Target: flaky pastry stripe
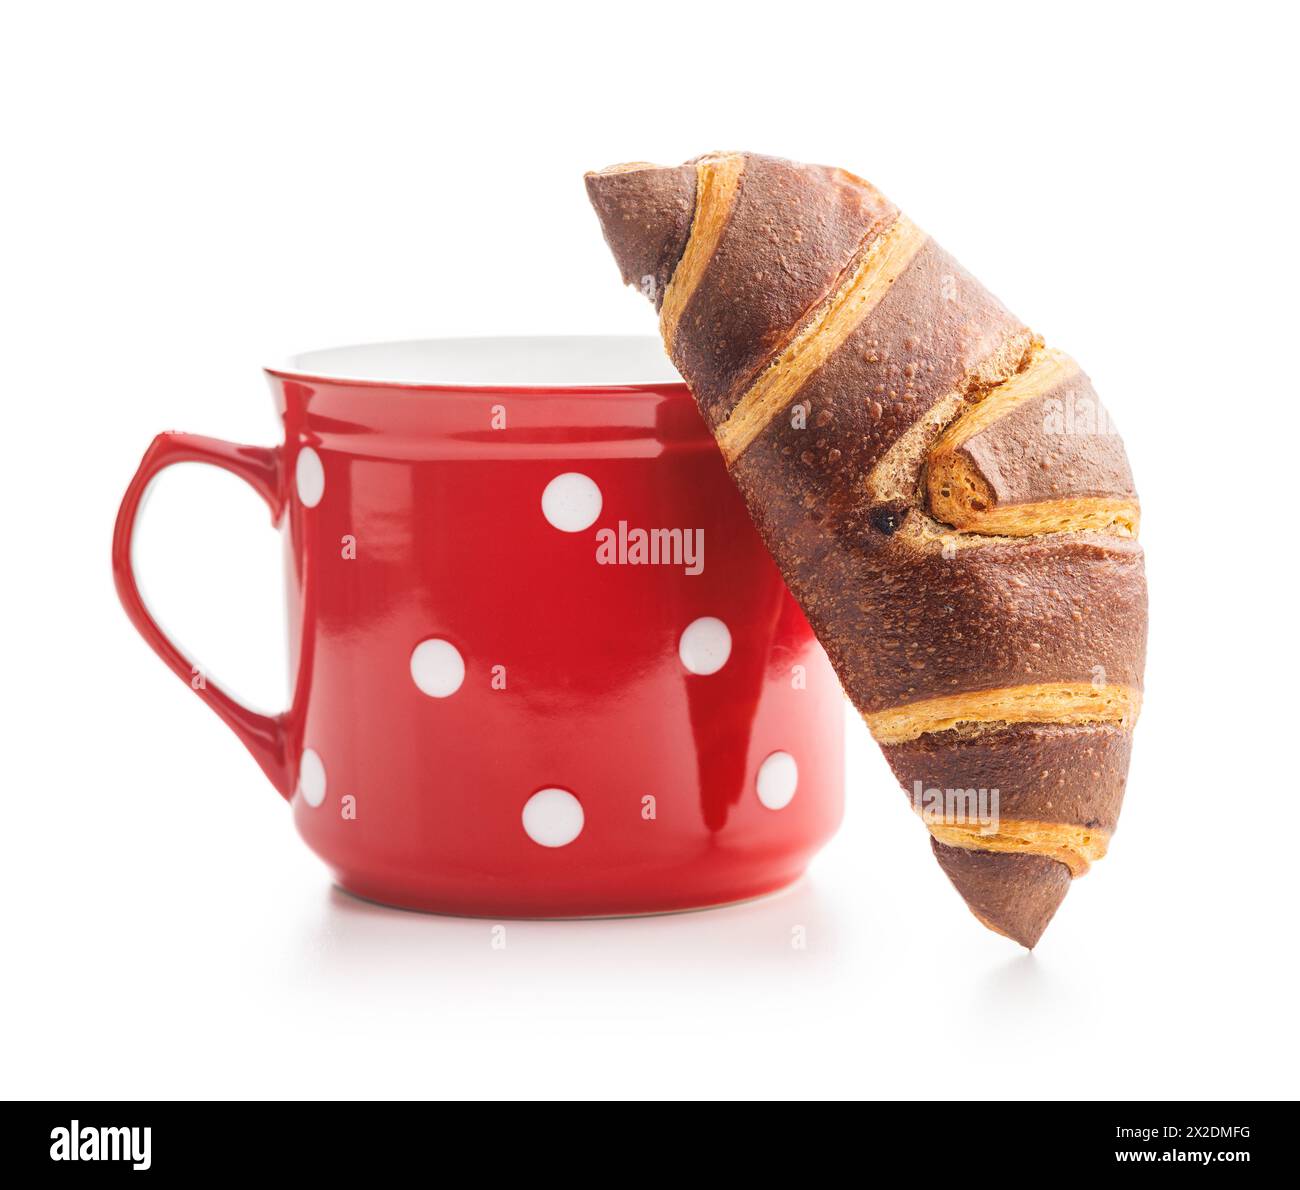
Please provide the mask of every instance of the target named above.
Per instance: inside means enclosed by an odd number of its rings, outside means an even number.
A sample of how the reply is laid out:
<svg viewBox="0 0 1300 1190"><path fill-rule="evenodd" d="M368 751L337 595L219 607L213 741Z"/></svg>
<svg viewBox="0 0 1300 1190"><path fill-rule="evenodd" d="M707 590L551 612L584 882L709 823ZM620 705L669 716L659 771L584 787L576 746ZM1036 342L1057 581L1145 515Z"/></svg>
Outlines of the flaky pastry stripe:
<svg viewBox="0 0 1300 1190"><path fill-rule="evenodd" d="M1141 692L1122 685L1060 682L1031 684L940 696L863 715L876 741L881 745L902 743L929 733L970 725L1028 722L1069 724L1109 723L1129 729L1136 720L1141 704Z"/></svg>
<svg viewBox="0 0 1300 1190"><path fill-rule="evenodd" d="M714 434L729 467L845 341L880 302L896 279L905 271L927 239L926 235L902 214L864 250L851 274L741 397L726 420L717 427Z"/></svg>
<svg viewBox="0 0 1300 1190"><path fill-rule="evenodd" d="M671 354L678 324L682 314L714 254L729 218L744 165L744 157L740 153L703 158L696 163L696 203L687 244L666 289L660 313L660 328L666 349Z"/></svg>
<svg viewBox="0 0 1300 1190"><path fill-rule="evenodd" d="M1074 878L1085 875L1092 863L1103 858L1107 852L1110 835L1105 831L1078 825L1026 820L1001 820L995 830L984 833L979 825L959 825L927 821L927 827L938 842L947 846L985 852L1044 856L1065 864Z"/></svg>
<svg viewBox="0 0 1300 1190"><path fill-rule="evenodd" d="M1008 415L1021 405L1052 390L1078 373L1078 365L1067 354L1055 349L1041 348L1034 351L1025 367L999 384L948 427L932 447L931 456L954 451L975 435Z"/></svg>
<svg viewBox="0 0 1300 1190"><path fill-rule="evenodd" d="M1109 497L1078 497L1013 504L992 503L983 511L964 506L960 500L945 497L936 483L932 483L930 494L931 510L936 517L961 532L1015 538L1093 530L1110 532L1118 536L1137 537L1140 525L1140 507L1136 501ZM944 471L939 478L946 484L978 484L981 477L956 467Z"/></svg>

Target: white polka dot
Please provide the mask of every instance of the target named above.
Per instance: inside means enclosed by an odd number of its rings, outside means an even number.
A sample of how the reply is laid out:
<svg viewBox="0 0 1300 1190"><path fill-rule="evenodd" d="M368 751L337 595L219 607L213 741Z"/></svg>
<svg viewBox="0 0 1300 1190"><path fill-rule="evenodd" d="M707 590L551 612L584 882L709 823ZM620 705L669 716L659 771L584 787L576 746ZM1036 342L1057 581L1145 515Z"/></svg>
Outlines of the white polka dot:
<svg viewBox="0 0 1300 1190"><path fill-rule="evenodd" d="M557 476L548 483L542 495L542 511L548 522L556 528L569 533L582 531L592 525L600 514L603 502L601 490L589 477L581 473L569 472Z"/></svg>
<svg viewBox="0 0 1300 1190"><path fill-rule="evenodd" d="M465 675L465 664L462 656L455 646L443 639L430 638L417 645L410 656L410 669L412 678L419 689L429 697L444 698L454 694L462 685Z"/></svg>
<svg viewBox="0 0 1300 1190"><path fill-rule="evenodd" d="M523 828L531 839L542 846L552 848L562 847L572 842L582 831L585 819L582 805L573 794L561 788L548 788L535 793L525 804L522 814Z"/></svg>
<svg viewBox="0 0 1300 1190"><path fill-rule="evenodd" d="M297 792L308 805L314 808L320 806L325 799L327 784L325 769L319 755L313 750L308 748L303 751L300 762Z"/></svg>
<svg viewBox="0 0 1300 1190"><path fill-rule="evenodd" d="M799 772L793 755L783 751L776 751L765 758L758 771L756 781L756 792L761 803L770 810L780 810L789 804L796 792Z"/></svg>
<svg viewBox="0 0 1300 1190"><path fill-rule="evenodd" d="M295 469L296 486L300 501L307 508L315 507L320 501L324 493L325 480L322 462L316 451L310 447L303 447L298 454Z"/></svg>
<svg viewBox="0 0 1300 1190"><path fill-rule="evenodd" d="M725 623L714 617L702 617L689 624L679 639L679 656L686 669L694 674L707 675L715 673L724 666L730 655L732 644L730 632Z"/></svg>

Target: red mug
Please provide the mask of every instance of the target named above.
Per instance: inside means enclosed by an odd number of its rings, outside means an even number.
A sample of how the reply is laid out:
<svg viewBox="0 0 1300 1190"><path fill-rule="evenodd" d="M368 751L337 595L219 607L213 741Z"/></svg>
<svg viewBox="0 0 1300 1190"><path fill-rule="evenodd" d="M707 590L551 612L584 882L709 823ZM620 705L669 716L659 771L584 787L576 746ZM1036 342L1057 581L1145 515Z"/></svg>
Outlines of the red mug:
<svg viewBox="0 0 1300 1190"><path fill-rule="evenodd" d="M264 449L181 433L159 434L145 455L120 507L113 544L114 579L127 614L152 648L233 730L292 808L299 831L344 889L367 899L413 909L482 916L557 917L655 913L729 903L767 893L794 881L841 821L843 698L827 659L758 537L691 397L652 338L447 339L310 352L267 372L284 426L284 445ZM147 485L165 466L186 460L213 464L241 476L262 496L287 537L292 705L276 717L252 712L197 672L144 606L130 562L134 522Z"/></svg>

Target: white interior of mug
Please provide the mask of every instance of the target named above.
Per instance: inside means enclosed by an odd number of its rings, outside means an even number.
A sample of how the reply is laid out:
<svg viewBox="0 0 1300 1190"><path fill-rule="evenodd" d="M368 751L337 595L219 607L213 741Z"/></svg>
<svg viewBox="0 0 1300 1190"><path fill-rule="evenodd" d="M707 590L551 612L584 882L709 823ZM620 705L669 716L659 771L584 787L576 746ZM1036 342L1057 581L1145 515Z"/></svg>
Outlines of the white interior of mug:
<svg viewBox="0 0 1300 1190"><path fill-rule="evenodd" d="M414 340L352 345L302 353L267 369L279 375L357 382L420 386L577 388L678 383L682 380L657 338L646 336L524 336Z"/></svg>

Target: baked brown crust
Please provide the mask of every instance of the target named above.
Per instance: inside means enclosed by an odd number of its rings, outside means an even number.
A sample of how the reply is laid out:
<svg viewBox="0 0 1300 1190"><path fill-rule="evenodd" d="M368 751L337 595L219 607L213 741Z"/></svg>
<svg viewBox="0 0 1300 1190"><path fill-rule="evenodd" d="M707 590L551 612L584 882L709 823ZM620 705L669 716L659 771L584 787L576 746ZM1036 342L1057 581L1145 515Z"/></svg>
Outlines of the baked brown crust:
<svg viewBox="0 0 1300 1190"><path fill-rule="evenodd" d="M858 710L866 714L949 694L1030 684L1095 682L1141 689L1145 651L1145 584L1140 547L1133 540L1096 534L1055 535L1016 541L990 541L946 554L941 538L921 549L903 531L909 514L884 507L819 516L827 506L819 472L808 468L797 485L795 469L770 466L772 456L750 450L733 471L753 517Z"/></svg>
<svg viewBox="0 0 1300 1190"><path fill-rule="evenodd" d="M939 861L985 924L1032 946L1076 874L1104 853L1119 810L1145 660L1146 598L1136 496L1126 457L1087 378L1069 358L1049 348L870 185L845 172L744 154L724 220L708 218L705 246L686 244L690 295L667 343L716 437L756 524L856 705L903 779L923 762L958 787L989 786L1004 796L1002 829L990 834L962 823L930 823ZM621 244L620 199L610 191L600 217L624 273L645 247ZM645 184L638 170L608 183L625 192Z"/></svg>
<svg viewBox="0 0 1300 1190"><path fill-rule="evenodd" d="M1131 732L1109 724L1070 725L1021 723L981 732L964 732L956 729L923 735L907 742L882 746L886 758L909 798L930 789L998 789L998 815L1005 819L1066 823L1108 833L1115 831L1122 803L1131 745Z"/></svg>

